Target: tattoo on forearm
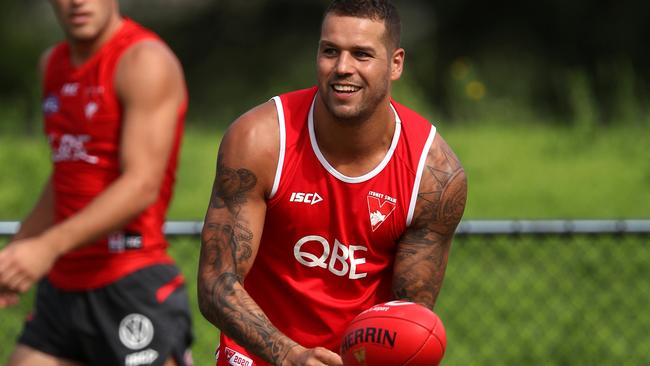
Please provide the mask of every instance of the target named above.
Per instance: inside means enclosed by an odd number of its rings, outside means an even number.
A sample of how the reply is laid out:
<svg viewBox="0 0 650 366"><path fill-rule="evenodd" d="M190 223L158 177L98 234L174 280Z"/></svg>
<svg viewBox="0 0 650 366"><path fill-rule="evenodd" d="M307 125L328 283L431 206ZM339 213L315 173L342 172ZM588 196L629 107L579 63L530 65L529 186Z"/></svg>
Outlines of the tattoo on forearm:
<svg viewBox="0 0 650 366"><path fill-rule="evenodd" d="M439 236L438 238L428 238L429 242L427 244L415 242L405 238L397 254L396 260L401 263L393 278L393 293L395 298L400 299L404 299L425 304L432 308L442 285L447 262L446 245L440 242L435 242L435 240L444 240ZM420 236L425 237L429 236L421 232Z"/></svg>
<svg viewBox="0 0 650 366"><path fill-rule="evenodd" d="M431 151L427 161L426 169L423 173L423 181L428 182L429 189L424 189L418 194L417 219L400 240L400 245L396 257L396 267L393 279L393 294L396 298L407 299L433 306L441 287L447 263L448 250L454 231L463 214L466 200L466 180L464 171L458 160L445 143L439 148Z"/></svg>
<svg viewBox="0 0 650 366"><path fill-rule="evenodd" d="M249 261L253 254L252 244L254 235L242 212L250 194L257 184L257 178L253 172L243 168L235 169L224 165L221 154L217 160L217 173L212 191L210 206L202 236L201 271L199 278L199 305L204 316L232 338L254 352L263 356L268 362L279 363L295 344L276 329L255 302L247 294L243 288L243 264Z"/></svg>
<svg viewBox="0 0 650 366"><path fill-rule="evenodd" d="M235 225L235 229L236 241L238 244L238 248L237 263L241 264L251 258L252 254L252 245L253 235L252 231L241 222L237 222Z"/></svg>
<svg viewBox="0 0 650 366"><path fill-rule="evenodd" d="M251 351L262 356L271 363L280 363L295 343L287 338L281 335L255 303L241 288L236 286L241 279L232 273L223 273L213 282L209 291L211 300L207 307L211 311L210 318L221 330L228 334L231 338L244 345Z"/></svg>
<svg viewBox="0 0 650 366"><path fill-rule="evenodd" d="M277 336L278 331L271 324L269 320L257 306L252 299L245 294L243 290L234 288L239 279L231 274L226 273L219 277L212 288L212 298L217 299L213 305L218 307L223 313L223 320L219 327L240 343L243 339L249 344L248 348L255 353L267 355L273 363L283 356L283 351L286 346L280 342Z"/></svg>

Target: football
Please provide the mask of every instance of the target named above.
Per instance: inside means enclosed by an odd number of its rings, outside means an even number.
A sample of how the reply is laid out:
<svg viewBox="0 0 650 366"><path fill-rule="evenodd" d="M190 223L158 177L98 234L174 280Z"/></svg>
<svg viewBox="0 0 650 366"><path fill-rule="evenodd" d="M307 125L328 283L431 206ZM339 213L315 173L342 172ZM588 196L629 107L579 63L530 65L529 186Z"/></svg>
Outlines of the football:
<svg viewBox="0 0 650 366"><path fill-rule="evenodd" d="M442 322L434 312L423 306L415 303L402 301L392 301L376 305L362 312L351 321L344 333L340 348L340 352L345 366L434 366L439 364L444 354L446 347L446 335Z"/></svg>

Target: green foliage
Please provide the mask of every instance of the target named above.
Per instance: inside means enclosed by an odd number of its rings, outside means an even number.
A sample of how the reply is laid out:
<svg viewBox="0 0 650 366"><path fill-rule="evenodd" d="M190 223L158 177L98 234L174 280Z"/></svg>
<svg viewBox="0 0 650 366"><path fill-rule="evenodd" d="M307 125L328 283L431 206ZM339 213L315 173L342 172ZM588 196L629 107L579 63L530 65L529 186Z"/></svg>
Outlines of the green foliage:
<svg viewBox="0 0 650 366"><path fill-rule="evenodd" d="M650 69L647 62L649 50L645 45L647 3L640 2L625 5L593 6L585 0L577 0L569 5L558 0L532 9L513 0L480 4L469 1L437 1L414 0L397 3L403 19L403 45L407 52L404 81L395 90L415 90L423 106L429 106L436 118L448 121L480 121L493 118L500 121L541 121L574 126L579 130L593 129L602 125L647 125L650 120L649 97ZM250 107L263 102L275 94L313 84L315 57L322 13L328 2L295 0L217 1L123 0L120 5L123 13L159 33L175 51L184 67L191 99L189 112L193 120L209 128L215 124L224 127ZM7 56L0 59L0 130L36 132L38 100L37 60L43 49L62 38L63 34L47 2L8 2L0 15L0 47Z"/></svg>
<svg viewBox="0 0 650 366"><path fill-rule="evenodd" d="M598 118L596 114L595 100L591 90L587 75L582 70L569 73L567 85L569 99L574 118L573 121L574 127L579 135L591 135L595 130Z"/></svg>
<svg viewBox="0 0 650 366"><path fill-rule="evenodd" d="M39 197L41 190L51 171L49 156L49 148L44 137L35 138L21 137L20 135L4 134L0 136L0 165L2 169L0 176L0 220L16 220L25 216Z"/></svg>
<svg viewBox="0 0 650 366"><path fill-rule="evenodd" d="M469 188L468 202L465 217L478 219L521 218L535 219L546 218L620 218L647 217L650 204L650 191L646 188L650 183L650 164L647 159L650 152L650 138L646 128L628 129L624 130L611 128L600 129L589 139L583 139L571 128L530 124L504 125L487 121L461 127L438 124L438 131L450 144L463 163L468 176Z"/></svg>
<svg viewBox="0 0 650 366"><path fill-rule="evenodd" d="M202 220L208 205L216 169L217 154L222 132L204 129L197 130L189 129L184 137L178 169L177 178L173 200L169 212L169 217L179 220Z"/></svg>

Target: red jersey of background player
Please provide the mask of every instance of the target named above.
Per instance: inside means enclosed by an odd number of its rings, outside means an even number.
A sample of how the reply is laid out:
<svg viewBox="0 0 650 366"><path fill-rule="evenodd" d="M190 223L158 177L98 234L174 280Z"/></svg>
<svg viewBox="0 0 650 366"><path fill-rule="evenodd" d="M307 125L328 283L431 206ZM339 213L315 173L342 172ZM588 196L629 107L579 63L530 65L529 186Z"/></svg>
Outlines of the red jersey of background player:
<svg viewBox="0 0 650 366"><path fill-rule="evenodd" d="M425 159L435 136L435 127L416 113L393 101L391 105L395 113L396 127L390 148L381 163L369 173L359 177L348 177L335 170L326 160L319 149L314 134L313 109L317 87L275 97L280 127L280 155L271 197L268 202L264 228L257 257L244 282L245 288L275 326L289 337L306 347L324 346L337 353L344 328L357 314L375 304L391 300L392 264L398 240L412 219ZM246 351L222 333L217 365L229 365L234 359L261 365L268 363Z"/></svg>
<svg viewBox="0 0 650 366"><path fill-rule="evenodd" d="M113 81L116 67L122 54L131 46L143 40L151 40L162 42L157 36L129 19L125 19L120 29L84 64L77 67L71 63L69 46L67 42L56 45L48 60L44 78L43 109L45 117L45 129L52 151L56 222L60 222L82 209L115 180L120 174L119 147L122 129L122 108L114 90ZM47 278L57 287L71 290L96 288L107 284L143 267L159 263L169 263L173 261L165 252L167 245L162 230L175 179L175 171L187 104L185 101L179 110L174 144L157 201L129 223L121 230L62 256L54 265Z"/></svg>

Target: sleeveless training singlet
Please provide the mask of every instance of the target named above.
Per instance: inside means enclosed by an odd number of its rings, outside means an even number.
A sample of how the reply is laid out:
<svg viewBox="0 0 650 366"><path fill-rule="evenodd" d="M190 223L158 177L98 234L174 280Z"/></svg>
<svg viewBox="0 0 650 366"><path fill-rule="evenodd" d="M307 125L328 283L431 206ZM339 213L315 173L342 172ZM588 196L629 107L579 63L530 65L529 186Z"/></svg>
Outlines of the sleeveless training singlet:
<svg viewBox="0 0 650 366"><path fill-rule="evenodd" d="M54 48L49 58L44 79L43 110L45 118L45 129L51 148L54 167L52 178L55 198L55 221L60 222L81 210L112 183L120 174L119 150L122 128L122 107L114 89L115 70L121 56L128 48L143 40L162 42L157 36L129 19L124 19L122 27L89 60L77 68L71 62L69 45L64 42ZM165 252L167 245L162 230L175 179L175 171L187 104L186 100L179 109L174 144L157 201L129 223L123 229L93 243L67 253L58 260L47 277L58 289L79 290L95 288L108 284L134 271L149 265L161 263L171 263L172 259Z"/></svg>
<svg viewBox="0 0 650 366"><path fill-rule="evenodd" d="M397 241L411 222L424 163L435 134L435 128L418 114L392 101L396 119L396 127L390 148L382 162L369 173L358 177L348 177L335 170L326 160L318 148L314 133L313 110L317 89L311 88L274 97L279 117L280 133L280 156L273 189L267 207L265 223L258 254L244 284L246 289L277 328L305 347L323 346L337 353L344 330L353 317L373 305L390 300L393 263ZM247 365L267 365L262 360L250 354L222 333L218 365L236 364L240 361Z"/></svg>

